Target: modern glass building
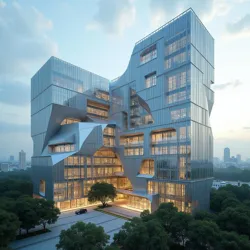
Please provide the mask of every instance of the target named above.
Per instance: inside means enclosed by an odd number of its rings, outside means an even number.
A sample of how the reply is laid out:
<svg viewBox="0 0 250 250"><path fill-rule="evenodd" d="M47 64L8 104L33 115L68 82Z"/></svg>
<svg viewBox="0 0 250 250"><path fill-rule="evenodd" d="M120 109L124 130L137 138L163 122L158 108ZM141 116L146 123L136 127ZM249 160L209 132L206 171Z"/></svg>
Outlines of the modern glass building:
<svg viewBox="0 0 250 250"><path fill-rule="evenodd" d="M84 70L54 57L50 58L40 70L32 77L31 110L32 137L34 144L32 162L34 189L34 195L55 200L60 210L88 205L87 193L93 183L103 181L111 183L117 188L118 194L116 201L118 204L140 210L149 209L153 212L161 202L173 202L180 211L192 212L198 209L208 209L213 176L213 138L209 119L214 101L211 86L214 82L214 40L192 9L188 10L135 44L128 67L123 75L112 81Z"/></svg>

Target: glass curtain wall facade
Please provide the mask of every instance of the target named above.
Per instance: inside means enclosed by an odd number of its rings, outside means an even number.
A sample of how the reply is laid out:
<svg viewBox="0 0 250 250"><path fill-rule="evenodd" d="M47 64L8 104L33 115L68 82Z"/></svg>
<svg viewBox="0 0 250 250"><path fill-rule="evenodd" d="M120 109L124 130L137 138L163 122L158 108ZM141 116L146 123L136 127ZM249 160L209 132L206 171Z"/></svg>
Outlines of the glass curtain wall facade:
<svg viewBox="0 0 250 250"><path fill-rule="evenodd" d="M112 81L108 80L53 57L40 69L32 79L31 118L34 147L32 161L34 194L56 201L61 209L87 205L87 192L95 182L100 181L111 183L116 187L120 197L130 207L141 210L148 208L153 211L163 202L172 202L180 211L193 212L199 209L209 209L209 196L213 178L213 138L209 119L214 101L211 86L214 82L214 40L191 8L183 13L148 36L136 43L127 69L123 75Z"/></svg>

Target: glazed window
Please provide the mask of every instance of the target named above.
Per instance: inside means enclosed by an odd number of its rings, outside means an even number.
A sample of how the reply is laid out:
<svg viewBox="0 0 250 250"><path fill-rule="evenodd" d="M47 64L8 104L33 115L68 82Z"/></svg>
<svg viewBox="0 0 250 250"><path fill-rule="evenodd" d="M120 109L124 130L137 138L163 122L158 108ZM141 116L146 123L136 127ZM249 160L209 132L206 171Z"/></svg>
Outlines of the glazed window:
<svg viewBox="0 0 250 250"><path fill-rule="evenodd" d="M171 119L173 120L177 120L186 118L190 116L189 112L190 114L190 112L189 108L182 108L182 109L171 111Z"/></svg>
<svg viewBox="0 0 250 250"><path fill-rule="evenodd" d="M74 123L78 123L82 121L81 120L72 118L65 118L61 123L61 125L70 124Z"/></svg>
<svg viewBox="0 0 250 250"><path fill-rule="evenodd" d="M144 141L144 135L135 135L137 136L121 137L120 138L120 145L129 146L143 145Z"/></svg>
<svg viewBox="0 0 250 250"><path fill-rule="evenodd" d="M101 99L105 101L109 101L109 93L108 92L103 90L97 89L94 93L95 97L99 99Z"/></svg>
<svg viewBox="0 0 250 250"><path fill-rule="evenodd" d="M157 57L157 53L156 44L152 46L143 51L140 56L140 63L141 65L148 62Z"/></svg>
<svg viewBox="0 0 250 250"><path fill-rule="evenodd" d="M56 145L50 146L50 152L54 153L69 152L74 151L75 149L75 145L73 144L64 144L60 145Z"/></svg>
<svg viewBox="0 0 250 250"><path fill-rule="evenodd" d="M183 91L168 95L167 99L167 103L170 104L177 102L183 101L189 99L190 99L190 91L186 90L188 91L185 90Z"/></svg>
<svg viewBox="0 0 250 250"><path fill-rule="evenodd" d="M103 133L104 135L108 135L113 136L115 135L115 129L111 127L106 127L105 129L104 127Z"/></svg>
<svg viewBox="0 0 250 250"><path fill-rule="evenodd" d="M156 85L157 75L156 77L156 72L154 72L146 76L145 77L145 84L146 88L148 88Z"/></svg>
<svg viewBox="0 0 250 250"><path fill-rule="evenodd" d="M45 180L40 180L39 192L41 195L45 195L45 188L46 184Z"/></svg>
<svg viewBox="0 0 250 250"><path fill-rule="evenodd" d="M162 143L175 142L176 140L176 131L171 130L169 131L165 131L154 133L153 132L151 136L152 144L158 144Z"/></svg>
<svg viewBox="0 0 250 250"><path fill-rule="evenodd" d="M182 52L182 53L176 55L170 58L165 61L165 69L169 69L175 67L176 67L185 62L186 60L186 52Z"/></svg>
<svg viewBox="0 0 250 250"><path fill-rule="evenodd" d="M166 50L165 51L166 55L169 55L183 48L187 45L187 36L185 36L183 37L178 40L171 43L166 46Z"/></svg>
<svg viewBox="0 0 250 250"><path fill-rule="evenodd" d="M143 174L152 175L153 177L154 173L154 160L148 159L149 160L144 160L142 163L140 170L140 174Z"/></svg>
<svg viewBox="0 0 250 250"><path fill-rule="evenodd" d="M105 137L104 136L103 141L104 146L113 147L115 146L115 143L114 138Z"/></svg>
<svg viewBox="0 0 250 250"><path fill-rule="evenodd" d="M143 148L128 148L124 150L124 155L127 156L128 156L143 155L144 153L144 152Z"/></svg>

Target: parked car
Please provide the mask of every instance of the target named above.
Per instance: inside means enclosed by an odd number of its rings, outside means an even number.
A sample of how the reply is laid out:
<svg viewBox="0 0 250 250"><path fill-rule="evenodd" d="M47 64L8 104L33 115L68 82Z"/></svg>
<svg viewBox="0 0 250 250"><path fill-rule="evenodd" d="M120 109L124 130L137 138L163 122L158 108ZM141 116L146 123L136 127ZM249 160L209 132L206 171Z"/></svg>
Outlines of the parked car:
<svg viewBox="0 0 250 250"><path fill-rule="evenodd" d="M78 215L82 214L87 213L87 209L80 209L74 212L76 213L74 214Z"/></svg>

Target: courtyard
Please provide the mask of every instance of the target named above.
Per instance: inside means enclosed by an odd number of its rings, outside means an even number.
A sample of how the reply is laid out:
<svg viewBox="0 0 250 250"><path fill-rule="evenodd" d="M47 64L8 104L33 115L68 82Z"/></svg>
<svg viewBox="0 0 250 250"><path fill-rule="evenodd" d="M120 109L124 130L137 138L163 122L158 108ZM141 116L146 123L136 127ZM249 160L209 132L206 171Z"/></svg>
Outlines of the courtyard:
<svg viewBox="0 0 250 250"><path fill-rule="evenodd" d="M54 250L56 249L55 245L58 243L61 230L67 229L78 221L82 221L86 223L93 223L99 226L102 226L107 234L110 235L110 242L112 242L113 237L115 233L119 232L122 226L126 221L125 219L119 218L115 216L107 214L94 210L95 207L88 208L88 213L79 215L75 215L75 210L64 212L63 211L56 223L47 227L52 231L47 233L36 236L31 237L21 240L17 240L11 243L11 249L40 250ZM125 216L130 218L135 216L139 216L139 212L137 212L123 208L118 207L114 207L110 208L110 212L115 213L121 216Z"/></svg>

